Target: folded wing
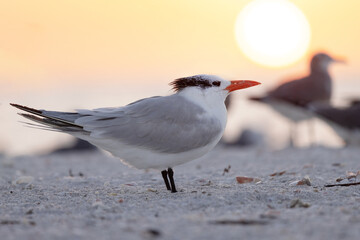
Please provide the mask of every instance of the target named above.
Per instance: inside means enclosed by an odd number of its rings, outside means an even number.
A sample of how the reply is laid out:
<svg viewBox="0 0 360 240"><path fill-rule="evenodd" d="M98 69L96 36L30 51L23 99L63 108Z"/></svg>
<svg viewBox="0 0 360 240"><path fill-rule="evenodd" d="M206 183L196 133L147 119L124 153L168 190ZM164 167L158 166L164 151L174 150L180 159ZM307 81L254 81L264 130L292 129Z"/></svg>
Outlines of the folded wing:
<svg viewBox="0 0 360 240"><path fill-rule="evenodd" d="M75 120L75 124L83 126L84 130L90 132L90 137L98 140L105 139L112 139L114 142L119 141L125 144L150 149L154 151L173 153L187 151L204 146L218 137L222 130L220 122L216 118L208 117L204 117L207 113L200 107L177 95L165 97L149 98L134 103L118 109L99 109L91 111L87 110L79 110L79 114L85 115Z"/></svg>

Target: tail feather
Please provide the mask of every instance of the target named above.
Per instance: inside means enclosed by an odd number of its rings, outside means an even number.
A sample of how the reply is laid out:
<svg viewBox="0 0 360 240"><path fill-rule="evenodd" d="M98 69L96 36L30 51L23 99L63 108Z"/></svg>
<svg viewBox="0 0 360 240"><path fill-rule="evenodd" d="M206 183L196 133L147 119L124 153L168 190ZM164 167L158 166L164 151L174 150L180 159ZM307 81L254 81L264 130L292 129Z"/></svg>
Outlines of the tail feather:
<svg viewBox="0 0 360 240"><path fill-rule="evenodd" d="M50 131L57 132L64 132L59 129L56 129L56 128L45 125L43 123L39 124L23 121L18 121L21 123L25 124L25 126L28 126L26 127L37 129Z"/></svg>
<svg viewBox="0 0 360 240"><path fill-rule="evenodd" d="M50 130L50 129L59 131L70 132L79 131L86 132L83 130L83 126L76 124L70 120L61 118L57 116L60 116L60 112L52 112L31 108L24 106L16 104L11 103L10 105L26 112L27 112L31 114L24 113L20 113L18 114L30 120L38 123L42 125L40 126L46 129L46 130ZM73 115L77 113L63 113L64 116L69 115ZM77 119L73 117L72 117L71 119ZM52 115L58 115L56 116L51 116Z"/></svg>

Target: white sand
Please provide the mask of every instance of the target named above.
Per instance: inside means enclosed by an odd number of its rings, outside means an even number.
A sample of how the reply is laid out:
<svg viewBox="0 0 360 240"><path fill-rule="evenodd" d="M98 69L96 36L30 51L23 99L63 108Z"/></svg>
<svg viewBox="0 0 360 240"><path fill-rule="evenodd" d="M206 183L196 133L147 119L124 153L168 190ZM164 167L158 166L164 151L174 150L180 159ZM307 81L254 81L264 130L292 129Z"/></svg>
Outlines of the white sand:
<svg viewBox="0 0 360 240"><path fill-rule="evenodd" d="M318 147L309 149L288 149L276 152L256 149L226 149L219 147L203 158L175 168L175 179L179 192L171 193L166 190L160 173L155 171L146 172L126 167L117 160L100 153L23 157L9 159L0 157L0 239L178 239L357 239L360 235L360 186L324 188L325 183L334 183L338 177L345 177L347 171L357 172L360 168L360 149L327 149ZM259 178L262 182L258 183L237 184L236 176L246 176ZM290 183L309 175L312 186L297 186ZM291 207L292 201L297 199L309 207ZM286 171L283 175L271 177L270 173ZM223 175L224 169L231 165L229 172ZM69 176L69 168L74 176Z"/></svg>

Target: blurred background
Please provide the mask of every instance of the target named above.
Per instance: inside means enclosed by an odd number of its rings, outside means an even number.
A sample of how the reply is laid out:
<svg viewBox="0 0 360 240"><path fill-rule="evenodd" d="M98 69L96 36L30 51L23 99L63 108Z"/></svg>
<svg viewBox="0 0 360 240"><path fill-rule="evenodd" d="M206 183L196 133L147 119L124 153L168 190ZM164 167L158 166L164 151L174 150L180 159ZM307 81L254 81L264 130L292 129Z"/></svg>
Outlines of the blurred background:
<svg viewBox="0 0 360 240"><path fill-rule="evenodd" d="M235 93L224 138L230 141L245 128L264 133L268 146L275 149L286 146L288 135L287 120L266 106L248 101L247 96L261 95L283 81L308 74L309 60L315 52L324 51L332 55L346 58L347 65L335 65L330 68L333 84L332 102L338 106L344 105L349 98L360 97L360 18L358 13L360 2L356 0L335 1L323 0L271 0L279 7L264 6L264 0L228 0L224 1L206 0L185 0L179 1L157 0L147 1L95 0L81 1L59 0L5 1L0 1L0 92L0 152L12 155L41 153L68 143L72 138L64 134L47 132L24 127L15 109L9 106L10 101L36 108L64 111L71 111L75 109L121 106L141 98L172 93L168 83L177 78L197 74L215 74L227 79L252 79L262 82L262 86ZM327 125L319 121L316 128L317 144L329 146L342 146L342 141ZM308 137L299 135L299 146L309 146ZM299 125L300 130L306 126Z"/></svg>

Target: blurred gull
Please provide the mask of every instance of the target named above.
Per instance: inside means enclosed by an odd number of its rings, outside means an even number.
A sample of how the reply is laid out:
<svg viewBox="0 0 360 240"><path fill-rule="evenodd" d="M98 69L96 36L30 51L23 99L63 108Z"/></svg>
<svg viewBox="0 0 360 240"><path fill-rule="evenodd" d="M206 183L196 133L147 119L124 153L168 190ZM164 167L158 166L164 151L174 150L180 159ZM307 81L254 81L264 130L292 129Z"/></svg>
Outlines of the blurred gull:
<svg viewBox="0 0 360 240"><path fill-rule="evenodd" d="M52 153L49 154L64 154L78 152L83 152L94 151L98 149L93 145L86 141L79 139L75 139L75 141L69 146L62 146L50 152Z"/></svg>
<svg viewBox="0 0 360 240"><path fill-rule="evenodd" d="M325 53L317 53L312 57L310 65L310 73L308 76L298 79L288 81L280 85L263 97L253 97L249 99L258 101L269 105L276 111L293 122L292 127L290 141L290 145L293 146L295 137L295 124L299 122L313 117L313 114L309 110L312 106L321 105L328 105L330 101L332 93L332 80L328 70L330 64L335 62L340 63L344 63L344 60L331 57ZM312 126L309 125L310 137L312 134Z"/></svg>
<svg viewBox="0 0 360 240"><path fill-rule="evenodd" d="M360 144L360 103L357 101L353 101L349 107L339 108L331 106L318 106L312 110L323 120L328 123L331 128L343 139L346 145L350 145L359 146Z"/></svg>

